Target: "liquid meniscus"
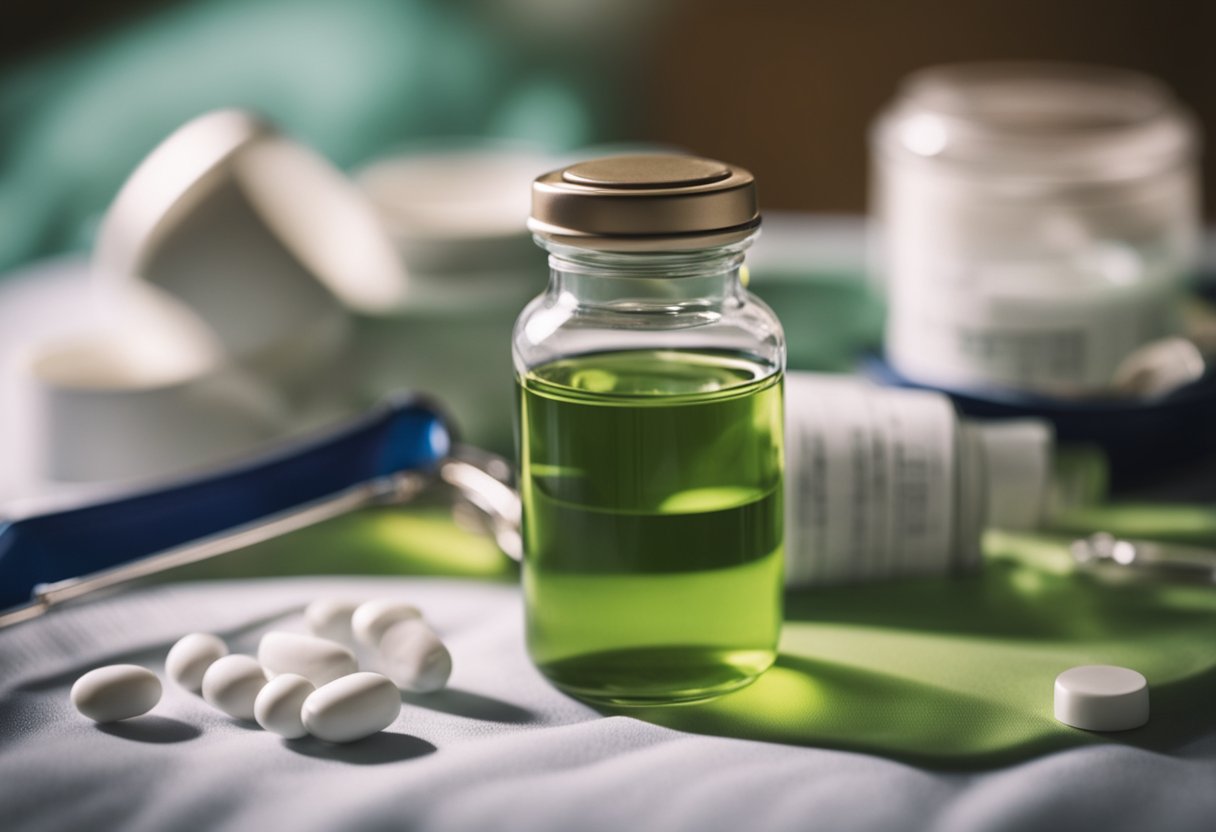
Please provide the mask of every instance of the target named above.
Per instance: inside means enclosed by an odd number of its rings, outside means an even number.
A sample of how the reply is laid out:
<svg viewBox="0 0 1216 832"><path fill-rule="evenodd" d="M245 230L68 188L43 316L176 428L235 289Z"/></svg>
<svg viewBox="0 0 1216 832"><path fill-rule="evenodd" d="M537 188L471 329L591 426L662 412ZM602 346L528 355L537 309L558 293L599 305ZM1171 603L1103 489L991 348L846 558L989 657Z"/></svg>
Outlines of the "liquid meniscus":
<svg viewBox="0 0 1216 832"><path fill-rule="evenodd" d="M749 684L774 661L781 620L782 554L782 375L773 366L746 355L710 351L640 350L598 353L559 360L535 368L518 380L521 418L520 446L528 647L535 663L556 686L585 699L614 704L646 704L703 699Z"/></svg>

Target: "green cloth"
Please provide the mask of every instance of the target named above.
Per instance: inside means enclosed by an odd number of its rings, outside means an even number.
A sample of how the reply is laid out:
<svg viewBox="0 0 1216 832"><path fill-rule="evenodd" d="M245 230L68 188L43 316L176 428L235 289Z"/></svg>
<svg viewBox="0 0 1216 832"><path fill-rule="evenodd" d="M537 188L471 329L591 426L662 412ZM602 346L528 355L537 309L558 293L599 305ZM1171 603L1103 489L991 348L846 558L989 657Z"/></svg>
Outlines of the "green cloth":
<svg viewBox="0 0 1216 832"><path fill-rule="evenodd" d="M801 269L788 268L784 271L759 268L753 270L748 288L770 306L782 320L787 343L788 369L827 372L848 372L855 366L858 354L877 350L881 344L884 316L883 306L859 272L823 269L807 262Z"/></svg>
<svg viewBox="0 0 1216 832"><path fill-rule="evenodd" d="M1064 540L991 535L986 569L975 577L910 581L795 593L788 598L779 663L751 687L706 704L648 711L636 715L682 730L869 752L944 768L984 767L1084 743L1112 740L1163 751L1216 726L1216 589L1209 586L1153 584L1106 584L1072 573ZM1081 664L1117 664L1139 670L1149 680L1152 717L1146 727L1118 734L1092 734L1062 725L1052 718L1053 678L1065 669Z"/></svg>
<svg viewBox="0 0 1216 832"><path fill-rule="evenodd" d="M1165 751L1216 726L1216 587L1160 583L1107 583L1073 572L1065 537L988 535L985 571L973 577L924 579L790 593L786 601L786 621L778 664L750 687L708 703L622 711L626 714L690 732L862 751L933 766L958 769L984 767L1084 743L1115 741ZM444 574L513 581L516 569L483 537L458 529L436 499L421 509L380 509L360 513L180 572L173 577L223 577L307 573ZM1093 734L1066 727L1051 717L1054 676L1071 666L1096 663L1120 664L1141 671L1150 682L1152 717L1146 727L1121 734ZM1101 527L1121 535L1172 524L1189 542L1216 543L1216 511L1203 507L1138 506L1092 510Z"/></svg>

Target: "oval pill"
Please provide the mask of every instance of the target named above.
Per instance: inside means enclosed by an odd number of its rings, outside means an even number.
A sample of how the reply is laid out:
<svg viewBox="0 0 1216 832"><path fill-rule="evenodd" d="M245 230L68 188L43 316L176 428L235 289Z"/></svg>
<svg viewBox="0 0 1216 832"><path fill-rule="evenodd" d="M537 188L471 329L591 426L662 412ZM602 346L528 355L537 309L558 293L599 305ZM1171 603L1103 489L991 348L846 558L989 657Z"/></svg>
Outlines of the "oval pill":
<svg viewBox="0 0 1216 832"><path fill-rule="evenodd" d="M366 647L376 648L384 634L391 626L403 621L421 618L421 613L417 607L394 598L382 598L368 601L360 605L355 611L352 617L352 630L357 640Z"/></svg>
<svg viewBox="0 0 1216 832"><path fill-rule="evenodd" d="M358 670L357 660L350 650L337 642L309 635L279 631L272 631L265 634L259 643L258 659L270 679L282 673L293 673L303 676L315 685L320 686Z"/></svg>
<svg viewBox="0 0 1216 832"><path fill-rule="evenodd" d="M241 654L231 654L216 660L204 673L201 691L205 701L234 718L248 720L255 720L255 702L258 694L266 684L266 677L262 667L252 656Z"/></svg>
<svg viewBox="0 0 1216 832"><path fill-rule="evenodd" d="M320 598L309 604L304 611L305 621L311 633L316 636L332 640L348 646L356 645L352 629L352 616L359 603L348 599L332 598Z"/></svg>
<svg viewBox="0 0 1216 832"><path fill-rule="evenodd" d="M196 693L200 691L204 674L208 667L218 659L228 654L228 647L221 639L214 635L206 633L190 633L177 641L168 652L165 663L165 670L169 678L186 689Z"/></svg>
<svg viewBox="0 0 1216 832"><path fill-rule="evenodd" d="M151 710L161 700L162 686L159 679L152 671L140 666L129 664L120 664L97 668L82 675L72 686L70 696L72 703L81 714L99 723L112 722L139 716Z"/></svg>
<svg viewBox="0 0 1216 832"><path fill-rule="evenodd" d="M335 743L351 742L374 734L393 724L401 709L400 694L394 683L381 674L370 672L358 672L329 683L319 688L303 702L302 721L308 732L319 739Z"/></svg>
<svg viewBox="0 0 1216 832"><path fill-rule="evenodd" d="M1054 716L1059 721L1076 728L1093 731L1114 731L1129 730L1144 725L1149 719L1149 694L1147 681L1143 675L1131 669L1109 665L1088 665L1074 667L1058 675L1054 687Z"/></svg>
<svg viewBox="0 0 1216 832"><path fill-rule="evenodd" d="M254 707L255 719L261 727L289 739L304 737L307 733L302 721L302 710L304 701L316 688L308 679L296 674L286 673L278 676L268 682L257 695Z"/></svg>
<svg viewBox="0 0 1216 832"><path fill-rule="evenodd" d="M379 651L382 671L402 690L424 693L440 690L446 685L452 670L452 659L448 649L426 623L419 618L398 623L387 630L380 642Z"/></svg>

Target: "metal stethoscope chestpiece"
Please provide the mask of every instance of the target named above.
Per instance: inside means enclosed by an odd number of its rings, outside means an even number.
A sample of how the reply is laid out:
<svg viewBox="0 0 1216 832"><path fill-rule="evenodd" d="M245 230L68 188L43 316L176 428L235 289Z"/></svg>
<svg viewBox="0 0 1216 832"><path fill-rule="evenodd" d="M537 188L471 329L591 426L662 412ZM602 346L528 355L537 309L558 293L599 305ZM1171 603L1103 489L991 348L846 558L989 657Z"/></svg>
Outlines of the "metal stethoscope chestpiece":
<svg viewBox="0 0 1216 832"><path fill-rule="evenodd" d="M1206 582L1216 582L1216 550L1204 547L1167 542L1120 538L1105 532L1100 532L1075 540L1070 546L1070 554L1078 567L1114 577L1170 576Z"/></svg>

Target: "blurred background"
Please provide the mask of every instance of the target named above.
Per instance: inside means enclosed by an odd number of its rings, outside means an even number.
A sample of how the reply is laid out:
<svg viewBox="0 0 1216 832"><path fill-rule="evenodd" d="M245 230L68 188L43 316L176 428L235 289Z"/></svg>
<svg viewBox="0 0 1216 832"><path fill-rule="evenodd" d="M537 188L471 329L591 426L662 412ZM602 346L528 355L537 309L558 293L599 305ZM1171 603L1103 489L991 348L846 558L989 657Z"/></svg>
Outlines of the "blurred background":
<svg viewBox="0 0 1216 832"><path fill-rule="evenodd" d="M1216 22L1213 4L1028 0L1016 4L938 0L911 3L684 0L117 0L91 3L16 0L0 33L0 365L16 379L34 365L15 358L31 345L90 327L99 316L81 311L114 288L87 261L106 210L134 169L175 129L206 112L235 107L259 114L289 138L350 176L386 224L409 279L405 300L373 309L348 297L354 287L321 275L309 259L322 240L339 254L364 251L329 234L285 233L277 218L246 240L243 219L219 202L181 233L184 247L167 253L157 234L124 246L155 253L105 262L124 282L158 284L190 307L176 318L154 315L166 339L179 338L201 316L199 344L218 332L221 360L195 348L194 386L177 395L147 366L125 380L98 381L94 347L41 354L33 406L0 391L0 452L52 455L9 465L37 476L0 478L0 496L31 493L66 482L136 479L231 459L269 439L356 411L401 386L434 391L451 404L469 442L511 454L509 329L518 310L545 285L544 261L522 228L531 176L580 156L639 148L685 150L746 166L756 174L767 223L751 261L754 288L783 318L792 369L843 371L882 349L884 301L868 290L865 218L870 190L869 127L911 71L941 63L1027 59L1103 64L1140 71L1163 81L1196 116L1200 136L1216 134L1216 60L1206 41ZM238 185L255 195L253 214L330 203L281 175L266 195L252 179ZM282 245L291 255L269 269L249 252ZM1083 298L1089 325L1114 330L1099 306ZM1179 434L1130 421L1123 436ZM130 412L165 430L160 451ZM119 438L126 435L148 464L131 467ZM1213 184L1211 164L1201 163L1202 192ZM101 442L110 455L83 464ZM472 149L482 157L433 156Z"/></svg>
<svg viewBox="0 0 1216 832"><path fill-rule="evenodd" d="M1216 123L1215 60L1207 42L1216 20L1212 5L1201 1L1175 3L1029 0L1015 4L938 0L910 3L687 0L459 0L349 0L116 0L84 4L58 0L15 0L0 34L0 268L88 243L94 221L131 168L167 133L193 115L220 106L246 106L265 113L288 132L346 168L423 137L464 135L524 138L562 149L607 141L642 140L673 145L747 165L759 176L765 208L834 212L862 212L866 198L866 126L902 75L927 64L975 59L1044 58L1112 64L1146 71L1164 80L1197 112L1207 134Z"/></svg>
<svg viewBox="0 0 1216 832"><path fill-rule="evenodd" d="M522 307L545 288L546 262L524 228L531 178L581 157L634 150L695 152L749 168L757 177L765 228L749 256L751 287L783 320L791 370L867 373L885 383L939 389L968 417L1029 416L1048 420L1062 449L1099 450L1117 497L1203 500L1202 528L1210 539L1216 486L1216 312L1212 252L1194 203L1214 186L1212 164L1194 159L1189 138L1216 135L1216 6L1206 1L920 0L916 3L669 0L12 0L0 41L0 515L12 501L96 493L245 460L276 442L361 413L393 390L433 392L454 414L463 442L513 458L511 326ZM930 206L914 186L890 212L876 201L869 131L911 72L937 64L1027 60L1108 65L1158 78L1184 106L1165 108L1184 161L1141 178L1157 195L1012 197L993 214L983 178L1002 175L996 155L973 166L977 184ZM268 571L397 571L411 545L415 569L451 571L453 550L464 547L473 572L506 572L492 544L451 525L450 494L439 493L421 512L375 511L323 526L302 558L290 538L274 551ZM911 312L904 357L932 356L931 338L953 338L937 364L955 376L910 373L890 356L901 284ZM1142 347L1173 347L1205 331L1207 348L1144 355L1164 383L1149 391L1117 389L1113 372ZM896 216L912 248L887 259L918 274L879 267L866 213ZM1071 389L1056 384L1060 355L1102 366ZM1132 141L1108 169L1115 181L1151 155ZM890 182L921 168L906 134L890 131L911 163L891 166ZM189 123L174 163L152 151ZM967 179L931 157L942 192ZM242 143L218 164L212 154L235 134ZM1176 321L1181 294L1201 327ZM120 188L137 181L137 198L118 211ZM1062 88L1049 84L1028 97L1036 107ZM1163 538L1179 525L1171 514L1150 531ZM1037 144L1036 165L1059 161ZM227 574L263 568L245 558ZM1088 145L1071 162L1086 169ZM976 94L979 110L999 95Z"/></svg>

